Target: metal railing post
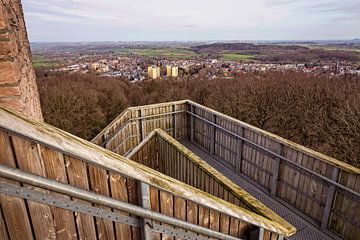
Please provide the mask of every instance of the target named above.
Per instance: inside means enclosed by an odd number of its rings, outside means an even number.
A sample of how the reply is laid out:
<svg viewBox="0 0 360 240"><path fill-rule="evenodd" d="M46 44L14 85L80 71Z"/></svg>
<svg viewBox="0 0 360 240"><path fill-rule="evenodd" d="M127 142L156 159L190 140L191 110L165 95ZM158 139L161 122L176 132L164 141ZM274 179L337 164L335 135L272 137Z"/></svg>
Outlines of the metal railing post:
<svg viewBox="0 0 360 240"><path fill-rule="evenodd" d="M236 164L236 172L242 173L242 162L243 158L242 154L243 148L243 140L238 138L236 138ZM244 128L240 126L238 134L243 137Z"/></svg>
<svg viewBox="0 0 360 240"><path fill-rule="evenodd" d="M270 189L271 193L272 196L276 196L277 185L279 173L280 164L281 160L280 158L276 157L275 159L274 157L274 162L272 168L272 177ZM274 150L274 152L280 155L281 155L282 147L283 146L279 143L276 143L277 145Z"/></svg>
<svg viewBox="0 0 360 240"><path fill-rule="evenodd" d="M175 113L174 112L176 112L176 105L173 105L172 108L172 113L173 111L172 117L172 121L173 133L173 138L176 139L177 137L177 118Z"/></svg>
<svg viewBox="0 0 360 240"><path fill-rule="evenodd" d="M264 240L264 228L260 228L259 231L259 238L257 239L261 240Z"/></svg>
<svg viewBox="0 0 360 240"><path fill-rule="evenodd" d="M215 153L215 134L216 130L215 125L209 125L210 131L210 148L209 150L211 155L214 155ZM217 117L214 115L212 115L212 122L215 124L217 124L216 119L217 121Z"/></svg>
<svg viewBox="0 0 360 240"><path fill-rule="evenodd" d="M150 188L148 184L142 182L141 181L139 190L140 198L140 204L143 208L147 209L151 209L150 200ZM152 238L152 232L150 226L151 226L151 222L149 219L143 218L141 220L141 231L142 239L145 240L151 240Z"/></svg>
<svg viewBox="0 0 360 240"><path fill-rule="evenodd" d="M190 105L190 110L192 114L191 113L190 119L191 117L190 122L190 141L193 142L194 142L194 115L193 117L194 110L194 106L192 105Z"/></svg>
<svg viewBox="0 0 360 240"><path fill-rule="evenodd" d="M140 109L139 112L139 129L140 135L140 139L139 143L140 142L143 140L144 140L145 136L144 127L144 123L142 118L144 114L143 113L143 109Z"/></svg>
<svg viewBox="0 0 360 240"><path fill-rule="evenodd" d="M330 183L329 182L330 186L328 188L325 206L321 223L321 229L323 230L327 228L329 221L332 206L334 199L336 188L336 186ZM334 167L331 177L332 180L338 182L339 170L337 167Z"/></svg>

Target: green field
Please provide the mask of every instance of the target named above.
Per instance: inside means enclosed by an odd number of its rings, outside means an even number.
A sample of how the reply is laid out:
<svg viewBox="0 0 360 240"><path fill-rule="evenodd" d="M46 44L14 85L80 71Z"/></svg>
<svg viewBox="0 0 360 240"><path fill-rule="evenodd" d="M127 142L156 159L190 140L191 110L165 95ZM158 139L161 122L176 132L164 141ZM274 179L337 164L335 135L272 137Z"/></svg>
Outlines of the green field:
<svg viewBox="0 0 360 240"><path fill-rule="evenodd" d="M220 58L221 60L230 61L249 61L253 60L253 55L242 54L236 53L223 53Z"/></svg>
<svg viewBox="0 0 360 240"><path fill-rule="evenodd" d="M54 67L59 66L59 63L53 60L45 58L44 56L40 55L34 55L32 60L35 68L38 67Z"/></svg>
<svg viewBox="0 0 360 240"><path fill-rule="evenodd" d="M157 56L162 57L180 59L187 59L196 56L196 53L192 51L184 49L174 48L146 48L142 49L128 48L122 48L117 50L118 55L119 54L132 54L142 56L153 57Z"/></svg>

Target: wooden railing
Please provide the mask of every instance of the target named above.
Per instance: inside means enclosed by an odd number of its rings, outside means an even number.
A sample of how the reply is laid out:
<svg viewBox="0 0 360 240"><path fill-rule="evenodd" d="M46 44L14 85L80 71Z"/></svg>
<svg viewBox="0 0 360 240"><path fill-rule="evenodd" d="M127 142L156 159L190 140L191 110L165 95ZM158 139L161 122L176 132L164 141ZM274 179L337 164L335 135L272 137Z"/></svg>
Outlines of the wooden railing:
<svg viewBox="0 0 360 240"><path fill-rule="evenodd" d="M127 109L121 114L91 141L91 142L124 156L137 146L149 134L155 129L159 128L164 130L169 134L177 139L187 138L188 134L188 113L187 115L188 106L186 101L175 102L162 104L149 105L145 107L132 107Z"/></svg>
<svg viewBox="0 0 360 240"><path fill-rule="evenodd" d="M248 210L250 215L253 213L274 221L285 228L290 232L295 233L295 228L268 208L208 164L190 151L165 132L157 128L150 134L133 150L126 156L135 161L178 180L237 206ZM214 230L229 234L235 234L239 232L240 237L245 237L248 228L247 224L240 223L232 218L228 218L224 216L213 215L213 217L209 218L209 212L199 207L199 218L204 226L210 225ZM279 235L268 231L264 231L265 239L277 239Z"/></svg>
<svg viewBox="0 0 360 240"><path fill-rule="evenodd" d="M265 237L260 233L271 232L278 234L278 238L293 233L276 222L229 203L138 163L104 149L46 124L30 120L5 109L0 108L0 221L0 239L135 239L205 239L209 237L217 239L240 239L240 232L222 233L202 224L203 218L195 217L193 209L203 209L216 215L248 226L249 232L259 231L261 239Z"/></svg>
<svg viewBox="0 0 360 240"><path fill-rule="evenodd" d="M270 194L305 216L322 230L331 232L345 239L357 239L360 234L360 169L354 167L255 127L190 101L173 102L127 109L124 113L98 135L94 141L110 150L124 154L131 151L147 134L156 128L161 128L171 135L178 139L187 139L202 148L223 164L240 174L249 178ZM132 114L136 111L140 112L148 111L142 115L146 125L141 121L128 117L127 121L132 122L132 127L139 130L139 134L133 134L138 139L135 144L129 144L120 151L118 146L124 146L123 129L129 127L120 123L126 115Z"/></svg>

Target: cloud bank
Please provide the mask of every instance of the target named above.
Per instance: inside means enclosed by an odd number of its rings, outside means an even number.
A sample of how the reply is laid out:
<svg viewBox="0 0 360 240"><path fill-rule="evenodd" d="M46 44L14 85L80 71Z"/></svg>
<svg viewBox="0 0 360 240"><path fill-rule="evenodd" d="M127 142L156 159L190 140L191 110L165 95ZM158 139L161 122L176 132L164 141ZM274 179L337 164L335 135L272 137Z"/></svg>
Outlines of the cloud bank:
<svg viewBox="0 0 360 240"><path fill-rule="evenodd" d="M320 0L316 1L310 0L186 0L57 0L22 0L29 34L30 41L102 41L106 40L117 41L146 40L245 40L255 40L259 39L270 40L341 39L360 37L360 5L357 0Z"/></svg>

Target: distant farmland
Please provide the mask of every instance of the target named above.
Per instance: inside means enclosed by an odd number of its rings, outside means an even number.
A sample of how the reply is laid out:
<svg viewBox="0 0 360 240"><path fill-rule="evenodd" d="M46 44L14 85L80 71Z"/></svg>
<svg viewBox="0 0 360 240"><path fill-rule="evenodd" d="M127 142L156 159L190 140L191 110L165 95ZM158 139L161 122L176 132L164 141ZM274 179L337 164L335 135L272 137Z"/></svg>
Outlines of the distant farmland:
<svg viewBox="0 0 360 240"><path fill-rule="evenodd" d="M230 61L249 61L254 60L253 55L244 54L234 53L222 53L220 58L221 60Z"/></svg>
<svg viewBox="0 0 360 240"><path fill-rule="evenodd" d="M167 58L182 59L186 59L191 58L197 55L195 52L190 50L177 48L121 48L116 51L116 53L121 54L132 54L140 56L153 57L162 57Z"/></svg>
<svg viewBox="0 0 360 240"><path fill-rule="evenodd" d="M50 67L48 68L59 66L59 62L58 62L54 60L49 59L42 55L33 55L33 57L32 59L34 67Z"/></svg>

